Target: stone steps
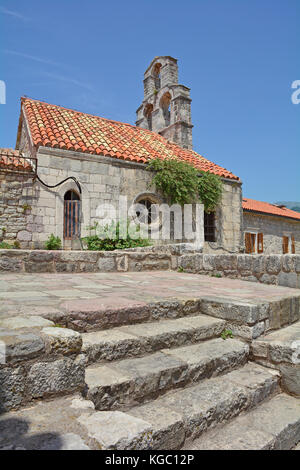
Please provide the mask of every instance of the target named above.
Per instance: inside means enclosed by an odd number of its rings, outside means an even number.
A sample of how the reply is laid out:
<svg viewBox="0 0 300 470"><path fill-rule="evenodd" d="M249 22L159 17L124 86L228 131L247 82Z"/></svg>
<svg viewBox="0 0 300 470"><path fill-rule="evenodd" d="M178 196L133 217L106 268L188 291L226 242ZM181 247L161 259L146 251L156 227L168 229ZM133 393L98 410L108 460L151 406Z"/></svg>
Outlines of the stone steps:
<svg viewBox="0 0 300 470"><path fill-rule="evenodd" d="M204 438L211 429L219 430L218 425L226 423L243 412L251 410L256 411L259 405L279 392L279 373L253 363L249 363L239 369L222 376L208 379L185 389L173 391L149 403L133 407L126 412L118 411L95 411L93 402L83 399L78 395L56 398L49 401L40 401L28 407L0 415L0 449L56 449L67 450L74 449L131 450L170 449L190 448L191 442L197 443L200 436ZM296 438L290 438L291 434L295 434L295 424L299 421L295 405L283 418L284 424L290 419L291 426L285 425L286 436L294 446L297 442ZM280 430L281 419L275 415L274 426ZM241 437L247 431L240 428Z"/></svg>
<svg viewBox="0 0 300 470"><path fill-rule="evenodd" d="M88 363L113 361L131 357L140 356L166 348L178 347L189 344L213 338L219 336L226 326L226 321L200 314L196 316L190 316L173 320L162 320L150 323L135 324L112 329L86 333L82 333L82 351L87 357Z"/></svg>
<svg viewBox="0 0 300 470"><path fill-rule="evenodd" d="M282 388L293 395L300 397L300 321L299 321L291 325L276 331L274 331L252 342L251 347L251 354L254 360L259 363L268 367L272 367L277 369L281 372L282 378Z"/></svg>
<svg viewBox="0 0 300 470"><path fill-rule="evenodd" d="M184 450L292 450L290 449L300 450L300 400L282 393L263 403L255 409L248 412L234 419L230 422L221 427L219 426L209 431L193 441L186 442L184 446Z"/></svg>
<svg viewBox="0 0 300 470"><path fill-rule="evenodd" d="M253 408L263 401L279 392L279 378L278 373L255 364L249 363L240 369L231 372L221 377L210 378L188 388L174 391L149 403L133 407L126 412L114 411L99 411L87 416L80 417L79 422L84 426L90 437L96 438L103 449L135 450L146 449L180 449L186 440L193 440L197 438L207 430L229 420L244 411Z"/></svg>
<svg viewBox="0 0 300 470"><path fill-rule="evenodd" d="M209 377L219 375L241 366L247 362L249 351L249 345L234 339L225 340L218 338L193 345L170 349L165 349L143 357L120 360L106 365L92 365L86 368L85 381L87 386L86 393L87 398L93 401L97 410L125 409L140 403L150 401L172 389L192 384Z"/></svg>

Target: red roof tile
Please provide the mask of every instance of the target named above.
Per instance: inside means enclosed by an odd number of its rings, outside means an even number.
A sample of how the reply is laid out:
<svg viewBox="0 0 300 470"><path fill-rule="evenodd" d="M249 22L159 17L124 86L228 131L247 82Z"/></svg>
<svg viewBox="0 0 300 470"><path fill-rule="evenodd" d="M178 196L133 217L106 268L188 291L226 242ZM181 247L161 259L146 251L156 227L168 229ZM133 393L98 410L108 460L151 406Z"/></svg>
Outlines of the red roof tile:
<svg viewBox="0 0 300 470"><path fill-rule="evenodd" d="M25 171L32 171L32 167L28 161L22 156L21 156L19 151L17 150L12 149L8 148L0 148L0 169L12 170Z"/></svg>
<svg viewBox="0 0 300 470"><path fill-rule="evenodd" d="M249 211L257 212L274 215L286 217L300 220L300 213L283 207L282 208L270 203L258 201L251 199L247 198L243 198L242 206L244 210Z"/></svg>
<svg viewBox="0 0 300 470"><path fill-rule="evenodd" d="M128 124L107 119L39 101L28 98L20 98L29 126L33 142L36 147L43 146L70 150L92 154L100 154L120 159L144 163L150 159L158 157L164 159L170 157L174 157L188 162L200 170L208 171L223 177L238 180L240 179L229 171L215 164L193 151L184 149L176 144L170 142L160 135L151 131Z"/></svg>

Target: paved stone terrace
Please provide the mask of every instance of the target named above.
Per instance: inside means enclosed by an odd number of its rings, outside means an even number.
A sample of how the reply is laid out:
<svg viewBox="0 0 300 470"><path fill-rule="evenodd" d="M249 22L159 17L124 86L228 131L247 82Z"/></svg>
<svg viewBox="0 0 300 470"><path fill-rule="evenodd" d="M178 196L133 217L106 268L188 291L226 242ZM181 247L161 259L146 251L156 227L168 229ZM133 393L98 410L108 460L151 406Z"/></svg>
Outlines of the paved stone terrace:
<svg viewBox="0 0 300 470"><path fill-rule="evenodd" d="M222 300L222 299L256 305L265 302L277 301L287 297L300 297L300 290L291 288L254 283L226 278L219 278L169 271L153 272L112 273L38 274L0 274L0 318L24 314L29 315L46 315L66 312L74 310L89 311L108 307L116 309L142 307L153 302L176 299L210 298Z"/></svg>

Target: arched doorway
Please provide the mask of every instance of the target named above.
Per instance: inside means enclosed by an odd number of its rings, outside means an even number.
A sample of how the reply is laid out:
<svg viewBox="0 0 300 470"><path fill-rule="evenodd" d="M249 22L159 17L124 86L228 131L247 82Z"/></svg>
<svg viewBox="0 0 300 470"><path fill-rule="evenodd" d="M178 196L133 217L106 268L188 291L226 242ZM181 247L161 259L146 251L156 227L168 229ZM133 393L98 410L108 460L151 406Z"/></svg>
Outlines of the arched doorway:
<svg viewBox="0 0 300 470"><path fill-rule="evenodd" d="M81 204L80 197L74 190L70 190L65 193L64 198L64 239L75 239L80 237L80 222Z"/></svg>

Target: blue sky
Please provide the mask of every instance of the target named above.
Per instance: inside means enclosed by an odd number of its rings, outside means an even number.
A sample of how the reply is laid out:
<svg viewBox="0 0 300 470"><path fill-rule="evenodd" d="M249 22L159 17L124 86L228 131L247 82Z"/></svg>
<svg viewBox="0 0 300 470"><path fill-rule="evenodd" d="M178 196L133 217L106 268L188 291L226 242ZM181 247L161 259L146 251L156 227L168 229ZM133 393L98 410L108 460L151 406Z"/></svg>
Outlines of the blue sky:
<svg viewBox="0 0 300 470"><path fill-rule="evenodd" d="M143 98L143 74L153 57L159 55L171 55L179 60L179 82L191 88L194 149L209 159L225 167L241 177L244 196L272 202L280 200L300 200L300 106L291 103L291 83L300 78L300 0L171 0L110 0L52 0L48 2L37 0L0 0L0 79L5 81L7 89L7 105L0 105L0 147L15 147L20 104L19 98L23 95L124 122L134 123L136 110Z"/></svg>

